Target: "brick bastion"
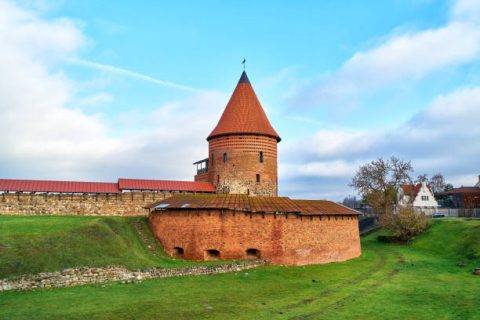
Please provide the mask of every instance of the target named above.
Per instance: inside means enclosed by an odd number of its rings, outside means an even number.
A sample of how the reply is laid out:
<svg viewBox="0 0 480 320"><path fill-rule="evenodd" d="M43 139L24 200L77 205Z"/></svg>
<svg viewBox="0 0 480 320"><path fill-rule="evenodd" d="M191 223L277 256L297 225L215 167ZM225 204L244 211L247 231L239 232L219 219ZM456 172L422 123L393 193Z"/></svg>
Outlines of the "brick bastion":
<svg viewBox="0 0 480 320"><path fill-rule="evenodd" d="M177 196L150 205L149 223L154 234L163 245L167 253L180 258L193 260L244 259L263 259L273 264L282 265L300 265L317 264L348 260L359 256L361 252L357 212L328 201L304 201L278 197L250 197L243 195L218 195L190 196Z"/></svg>

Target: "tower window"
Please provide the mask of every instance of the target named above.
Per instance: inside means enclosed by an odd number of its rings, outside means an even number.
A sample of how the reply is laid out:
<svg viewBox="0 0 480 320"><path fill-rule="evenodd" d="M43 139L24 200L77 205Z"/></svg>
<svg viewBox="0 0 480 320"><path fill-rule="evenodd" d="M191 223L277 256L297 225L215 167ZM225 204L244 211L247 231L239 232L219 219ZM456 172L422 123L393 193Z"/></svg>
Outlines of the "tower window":
<svg viewBox="0 0 480 320"><path fill-rule="evenodd" d="M220 182L220 177L221 176L217 175L217 184L221 183Z"/></svg>
<svg viewBox="0 0 480 320"><path fill-rule="evenodd" d="M259 156L259 162L262 163L264 162L263 151L260 151Z"/></svg>
<svg viewBox="0 0 480 320"><path fill-rule="evenodd" d="M212 152L211 157L211 166L213 166L214 162L214 156Z"/></svg>
<svg viewBox="0 0 480 320"><path fill-rule="evenodd" d="M227 153L224 153L223 156L223 162L226 163L228 159Z"/></svg>
<svg viewBox="0 0 480 320"><path fill-rule="evenodd" d="M259 183L260 181L260 174L256 174L256 182Z"/></svg>

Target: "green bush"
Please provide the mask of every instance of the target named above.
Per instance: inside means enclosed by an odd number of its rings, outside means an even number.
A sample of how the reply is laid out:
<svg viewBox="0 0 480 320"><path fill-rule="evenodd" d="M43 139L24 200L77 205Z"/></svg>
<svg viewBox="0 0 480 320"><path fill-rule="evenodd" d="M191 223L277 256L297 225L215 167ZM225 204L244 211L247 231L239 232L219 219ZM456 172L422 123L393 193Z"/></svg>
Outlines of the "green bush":
<svg viewBox="0 0 480 320"><path fill-rule="evenodd" d="M385 229L389 231L394 238L399 241L406 242L411 241L416 236L428 229L431 224L430 218L429 220L424 213L417 213L410 207L399 207L396 213L386 213L381 216L378 223Z"/></svg>

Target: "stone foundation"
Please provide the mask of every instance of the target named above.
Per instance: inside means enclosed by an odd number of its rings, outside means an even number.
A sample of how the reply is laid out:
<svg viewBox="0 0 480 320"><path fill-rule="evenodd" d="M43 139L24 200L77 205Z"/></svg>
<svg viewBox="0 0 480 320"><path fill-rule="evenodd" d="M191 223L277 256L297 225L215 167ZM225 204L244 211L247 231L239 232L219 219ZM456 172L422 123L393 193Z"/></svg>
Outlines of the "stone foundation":
<svg viewBox="0 0 480 320"><path fill-rule="evenodd" d="M112 266L101 268L84 267L68 269L63 270L59 272L43 273L31 276L25 276L15 279L6 279L0 280L0 291L15 290L26 290L72 286L120 281L126 283L156 278L176 277L180 276L199 275L204 275L224 273L245 270L261 266L266 263L261 260L254 260L214 266L198 266L183 268L168 269L160 268L153 268L142 270L131 271L121 266Z"/></svg>

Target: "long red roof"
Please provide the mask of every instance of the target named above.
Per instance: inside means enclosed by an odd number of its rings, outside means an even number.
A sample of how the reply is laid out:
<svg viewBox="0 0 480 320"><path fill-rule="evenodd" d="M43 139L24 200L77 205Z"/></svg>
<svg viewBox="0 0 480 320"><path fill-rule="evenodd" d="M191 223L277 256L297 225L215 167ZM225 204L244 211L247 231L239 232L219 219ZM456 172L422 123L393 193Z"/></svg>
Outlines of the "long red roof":
<svg viewBox="0 0 480 320"><path fill-rule="evenodd" d="M118 187L118 183L92 182L60 181L40 180L28 180L6 179L0 179L0 191L41 192L75 193L120 193L121 191Z"/></svg>
<svg viewBox="0 0 480 320"><path fill-rule="evenodd" d="M0 191L27 192L43 192L66 193L120 193L124 190L140 190L163 191L177 191L200 192L214 192L216 191L212 184L208 182L175 181L167 180L153 180L131 179L119 179L118 183L96 182L59 181L45 180L30 180L8 179L0 179Z"/></svg>
<svg viewBox="0 0 480 320"><path fill-rule="evenodd" d="M210 134L207 139L208 140L216 137L235 134L250 134L263 135L275 138L279 142L281 138L271 125L263 109L245 72L244 71L215 129Z"/></svg>
<svg viewBox="0 0 480 320"><path fill-rule="evenodd" d="M206 192L216 192L216 190L210 182L188 181L157 180L137 179L126 179L122 178L118 180L118 185L120 189L135 190L154 190L177 191Z"/></svg>

